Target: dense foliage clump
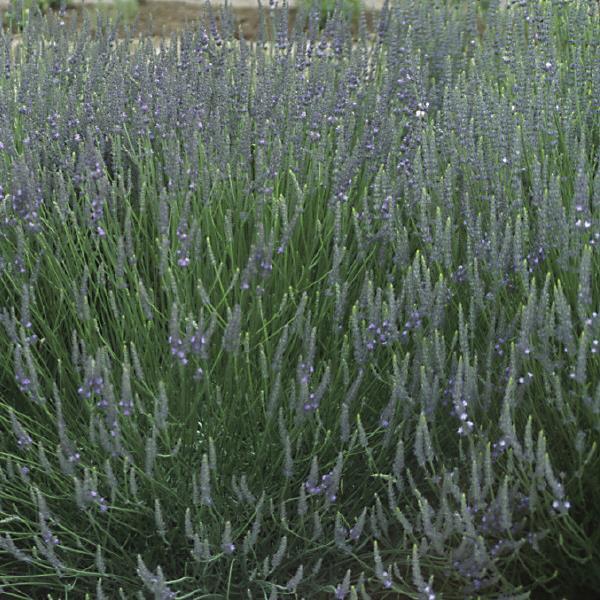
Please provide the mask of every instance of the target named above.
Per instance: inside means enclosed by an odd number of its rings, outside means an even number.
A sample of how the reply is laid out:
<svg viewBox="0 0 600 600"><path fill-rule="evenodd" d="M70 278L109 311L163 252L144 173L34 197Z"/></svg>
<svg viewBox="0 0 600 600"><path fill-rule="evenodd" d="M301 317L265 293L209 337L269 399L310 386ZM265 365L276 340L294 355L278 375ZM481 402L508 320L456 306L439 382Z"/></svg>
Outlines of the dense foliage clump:
<svg viewBox="0 0 600 600"><path fill-rule="evenodd" d="M112 23L70 30L57 18L32 16L18 44L6 33L0 42L0 580L2 598L405 598L585 597L600 588L600 306L600 15L597 2L522 1L504 6L493 0L484 16L469 3L400 0L384 8L375 34L368 34L363 13L357 41L340 13L319 30L319 10L297 19L290 35L285 11L272 11L258 44L234 40L230 19L200 25L154 47L150 40L118 39Z"/></svg>

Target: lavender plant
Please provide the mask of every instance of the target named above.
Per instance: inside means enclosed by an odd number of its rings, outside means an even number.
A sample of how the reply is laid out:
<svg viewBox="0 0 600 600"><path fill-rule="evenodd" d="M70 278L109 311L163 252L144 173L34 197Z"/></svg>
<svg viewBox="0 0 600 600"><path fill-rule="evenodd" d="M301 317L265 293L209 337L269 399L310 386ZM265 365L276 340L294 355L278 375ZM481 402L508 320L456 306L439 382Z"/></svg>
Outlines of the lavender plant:
<svg viewBox="0 0 600 600"><path fill-rule="evenodd" d="M397 1L384 7L375 33L361 21L357 40L340 13L319 32L317 14L303 14L289 33L285 11L265 20L258 43L236 40L228 12L161 42L159 49L129 29L122 40L111 21L71 29L52 17L31 16L17 45L3 32L0 45L0 588L10 598L286 598L427 598L586 597L600 587L599 497L600 385L600 227L600 12L596 2L491 2L483 26L473 3Z"/></svg>

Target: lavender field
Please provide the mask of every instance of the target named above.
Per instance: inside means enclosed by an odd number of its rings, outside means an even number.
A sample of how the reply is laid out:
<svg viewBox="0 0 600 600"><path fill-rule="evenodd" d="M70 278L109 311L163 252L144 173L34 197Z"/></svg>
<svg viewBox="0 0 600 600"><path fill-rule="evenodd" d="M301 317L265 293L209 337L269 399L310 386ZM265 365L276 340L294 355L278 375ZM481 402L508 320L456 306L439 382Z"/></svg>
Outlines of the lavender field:
<svg viewBox="0 0 600 600"><path fill-rule="evenodd" d="M155 47L149 38L120 37L112 20L76 27L34 11L0 36L0 599L423 599L593 599L600 588L600 6L592 0L513 1L393 0L385 4L374 32L336 11L321 29L319 7L305 8L289 33L286 10L263 9L258 42L237 39L226 9L217 24L212 16Z"/></svg>

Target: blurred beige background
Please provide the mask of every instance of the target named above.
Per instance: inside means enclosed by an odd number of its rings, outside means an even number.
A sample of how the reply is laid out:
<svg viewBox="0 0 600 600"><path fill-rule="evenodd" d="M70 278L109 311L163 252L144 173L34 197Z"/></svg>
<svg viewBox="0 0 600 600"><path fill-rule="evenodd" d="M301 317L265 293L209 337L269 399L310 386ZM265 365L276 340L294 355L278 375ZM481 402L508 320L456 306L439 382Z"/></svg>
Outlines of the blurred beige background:
<svg viewBox="0 0 600 600"><path fill-rule="evenodd" d="M235 8L256 8L258 5L257 0L229 0L229 5ZM115 0L71 0L70 4L77 5L89 5L101 3L104 4L113 4ZM383 4L383 0L362 0L367 9L380 9ZM164 2L176 2L182 4L188 4L201 6L205 4L205 0L160 0ZM211 0L211 5L219 6L225 4L224 0ZM294 7L299 4L298 0L288 0L289 6ZM0 6L6 6L10 4L10 0L0 0ZM261 0L264 8L269 6L269 0ZM153 0L145 0L146 3L151 4ZM282 6L282 0L278 0L278 5Z"/></svg>

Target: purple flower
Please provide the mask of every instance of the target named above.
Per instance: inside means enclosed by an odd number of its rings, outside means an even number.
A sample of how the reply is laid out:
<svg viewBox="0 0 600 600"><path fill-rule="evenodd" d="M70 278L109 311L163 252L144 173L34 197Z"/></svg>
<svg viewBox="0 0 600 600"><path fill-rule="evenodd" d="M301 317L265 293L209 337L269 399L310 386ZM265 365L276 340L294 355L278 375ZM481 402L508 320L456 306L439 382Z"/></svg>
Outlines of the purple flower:
<svg viewBox="0 0 600 600"><path fill-rule="evenodd" d="M104 387L104 382L102 376L96 376L92 375L84 381L83 385L78 388L78 394L83 397L90 398L92 394L101 395L103 391Z"/></svg>
<svg viewBox="0 0 600 600"><path fill-rule="evenodd" d="M31 383L31 381L28 377L22 376L21 376L17 374L15 378L18 384L20 392L25 392L29 391Z"/></svg>
<svg viewBox="0 0 600 600"><path fill-rule="evenodd" d="M299 364L298 372L299 376L302 383L308 383L310 377L314 372L314 367L311 365L307 365L304 363Z"/></svg>
<svg viewBox="0 0 600 600"><path fill-rule="evenodd" d="M182 365L187 365L188 363L186 347L187 346L181 338L176 338L170 335L168 338L168 341L171 347L171 355L177 358Z"/></svg>
<svg viewBox="0 0 600 600"><path fill-rule="evenodd" d="M378 576L381 582L386 589L390 589L392 587L393 583L392 579L388 571L384 570L383 570L379 572ZM379 568L381 568L381 563Z"/></svg>
<svg viewBox="0 0 600 600"><path fill-rule="evenodd" d="M42 533L42 537L47 544L56 545L58 545L60 542L59 538L53 535L51 531L46 526L43 531Z"/></svg>
<svg viewBox="0 0 600 600"><path fill-rule="evenodd" d="M227 543L222 545L222 548L225 554L232 554L235 550L236 549L235 544L231 543Z"/></svg>
<svg viewBox="0 0 600 600"><path fill-rule="evenodd" d="M347 591L346 591L342 588L342 584L338 584L336 587L335 594L335 599L338 600L345 600L345 599L347 595Z"/></svg>

